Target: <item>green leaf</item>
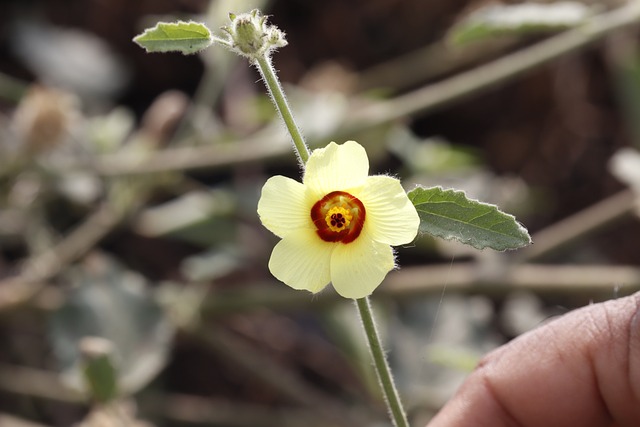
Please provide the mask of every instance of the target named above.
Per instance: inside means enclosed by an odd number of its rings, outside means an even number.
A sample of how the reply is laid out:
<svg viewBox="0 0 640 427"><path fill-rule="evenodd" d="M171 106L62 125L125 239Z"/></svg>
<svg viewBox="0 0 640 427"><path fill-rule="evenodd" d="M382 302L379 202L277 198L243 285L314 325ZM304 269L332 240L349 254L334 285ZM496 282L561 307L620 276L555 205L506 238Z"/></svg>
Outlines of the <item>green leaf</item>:
<svg viewBox="0 0 640 427"><path fill-rule="evenodd" d="M105 339L98 337L84 337L79 344L80 350L83 354L84 361L83 371L84 377L90 396L95 402L104 403L117 399L118 395L118 376L117 371L112 359L114 351L112 343Z"/></svg>
<svg viewBox="0 0 640 427"><path fill-rule="evenodd" d="M149 52L165 52L176 51L185 54L192 54L202 50L208 47L212 44L212 36L210 30L203 24L190 21L190 22L179 21L174 23L170 23L160 22L155 26L146 30L141 34L135 37L133 41Z"/></svg>
<svg viewBox="0 0 640 427"><path fill-rule="evenodd" d="M576 26L584 23L594 14L590 7L580 2L566 1L546 4L536 3L522 3L509 5L499 4L492 4L478 9L454 26L447 37L454 45L460 45L502 35L517 35L558 31Z"/></svg>
<svg viewBox="0 0 640 427"><path fill-rule="evenodd" d="M69 290L62 305L50 315L48 327L53 351L60 365L63 383L72 389L91 396L95 399L108 399L116 393L120 396L126 396L138 391L154 378L167 363L173 336L173 324L167 316L164 309L156 300L155 287L151 287L142 277L126 269L110 258L95 254L86 265L69 271ZM90 356L100 360L100 346L91 354L86 343L87 337L102 338L112 344L113 354L110 361L116 364L112 367L118 378L108 379L113 373L103 361L92 361L98 364L90 367Z"/></svg>
<svg viewBox="0 0 640 427"><path fill-rule="evenodd" d="M235 238L237 230L237 223L234 216L236 212L238 197L225 189L218 189L210 191L192 191L170 201L144 210L140 214L133 227L136 232L147 237L168 237L183 240L204 247L211 247L230 242Z"/></svg>
<svg viewBox="0 0 640 427"><path fill-rule="evenodd" d="M526 229L511 215L502 212L494 205L484 203L468 198L463 191L450 189L446 190L440 187L425 188L419 187L407 193L409 198L416 208L421 220L420 231L448 240L453 239L472 246L478 249L483 249L487 247L500 251L519 248L531 244L531 239Z"/></svg>

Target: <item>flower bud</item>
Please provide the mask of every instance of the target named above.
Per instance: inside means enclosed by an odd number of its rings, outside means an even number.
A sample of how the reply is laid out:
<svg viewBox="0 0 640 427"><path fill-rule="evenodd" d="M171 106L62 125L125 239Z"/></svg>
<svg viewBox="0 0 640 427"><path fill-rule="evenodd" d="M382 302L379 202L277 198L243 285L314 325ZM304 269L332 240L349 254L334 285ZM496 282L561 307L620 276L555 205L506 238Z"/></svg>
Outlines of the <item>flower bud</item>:
<svg viewBox="0 0 640 427"><path fill-rule="evenodd" d="M251 62L255 61L259 58L269 54L276 49L287 45L284 32L274 26L266 25L267 17L261 15L257 8L249 13L245 13L237 15L230 13L231 26L221 28L228 34L228 39L231 50L242 56L247 57Z"/></svg>

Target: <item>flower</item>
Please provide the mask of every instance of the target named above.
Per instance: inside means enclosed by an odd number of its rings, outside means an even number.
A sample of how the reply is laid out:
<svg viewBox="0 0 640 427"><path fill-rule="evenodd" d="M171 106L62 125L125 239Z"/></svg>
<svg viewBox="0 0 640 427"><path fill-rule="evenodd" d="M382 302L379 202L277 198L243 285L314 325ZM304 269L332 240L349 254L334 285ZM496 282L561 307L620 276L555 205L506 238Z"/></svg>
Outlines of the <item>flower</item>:
<svg viewBox="0 0 640 427"><path fill-rule="evenodd" d="M395 266L395 256L391 247L411 242L416 236L420 222L416 209L408 198L398 179L386 175L368 176L369 162L364 148L355 141L348 141L341 145L331 142L327 147L313 151L307 163L302 183L283 176L272 176L264 185L258 205L258 213L264 226L282 239L274 248L269 263L269 269L276 278L295 289L304 289L316 294L330 282L342 297L357 299L370 295Z"/></svg>

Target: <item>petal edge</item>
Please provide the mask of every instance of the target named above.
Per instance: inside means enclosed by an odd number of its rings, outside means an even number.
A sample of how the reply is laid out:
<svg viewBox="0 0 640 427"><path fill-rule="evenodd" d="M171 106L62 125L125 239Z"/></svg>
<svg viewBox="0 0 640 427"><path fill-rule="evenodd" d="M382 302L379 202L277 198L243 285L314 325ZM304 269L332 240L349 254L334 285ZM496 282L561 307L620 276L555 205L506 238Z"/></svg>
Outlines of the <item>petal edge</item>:
<svg viewBox="0 0 640 427"><path fill-rule="evenodd" d="M362 236L353 242L345 245L341 244L336 247L331 258L331 277L333 285L338 294L345 298L358 299L370 295L382 282L386 276L395 266L395 258L392 248L388 245L373 241Z"/></svg>
<svg viewBox="0 0 640 427"><path fill-rule="evenodd" d="M283 237L293 230L305 228L313 227L310 216L310 207L306 201L305 186L299 182L280 175L269 178L263 187L257 209L261 222L266 228L279 237Z"/></svg>
<svg viewBox="0 0 640 427"><path fill-rule="evenodd" d="M415 207L410 201L399 180L389 176L380 175L368 177L365 185L357 194L364 205L367 213L367 218L365 222L365 227L373 240L395 246L409 243L414 240L417 234L420 222L419 216Z"/></svg>
<svg viewBox="0 0 640 427"><path fill-rule="evenodd" d="M300 230L285 236L274 248L269 261L269 268L274 277L291 287L298 290L307 290L315 294L323 289L330 281L330 259L336 244L323 242L313 231L305 230Z"/></svg>
<svg viewBox="0 0 640 427"><path fill-rule="evenodd" d="M348 141L340 145L332 141L326 147L314 150L307 162L303 182L312 192L321 196L336 190L346 190L363 185L368 176L369 162L365 149L355 141Z"/></svg>

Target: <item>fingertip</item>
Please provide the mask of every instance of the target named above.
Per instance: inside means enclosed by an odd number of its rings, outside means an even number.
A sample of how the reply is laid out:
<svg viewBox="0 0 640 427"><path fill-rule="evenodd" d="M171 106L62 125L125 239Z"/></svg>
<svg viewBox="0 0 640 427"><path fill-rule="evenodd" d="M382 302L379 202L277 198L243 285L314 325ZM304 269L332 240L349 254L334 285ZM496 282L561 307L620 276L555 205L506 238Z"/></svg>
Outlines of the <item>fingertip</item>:
<svg viewBox="0 0 640 427"><path fill-rule="evenodd" d="M428 427L444 427L559 426L577 425L585 427L606 427L615 421L620 426L640 426L640 293L629 297L590 306L577 310L527 333L486 356L452 399L431 422Z"/></svg>

